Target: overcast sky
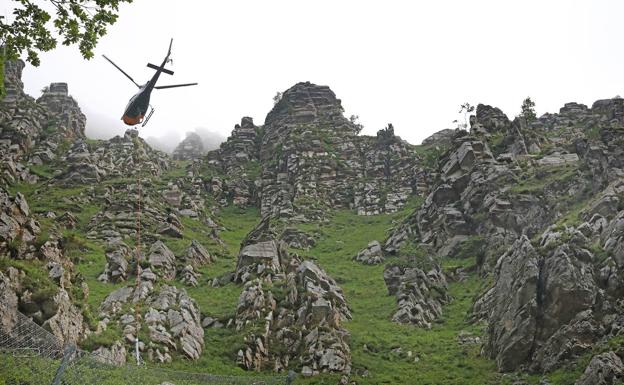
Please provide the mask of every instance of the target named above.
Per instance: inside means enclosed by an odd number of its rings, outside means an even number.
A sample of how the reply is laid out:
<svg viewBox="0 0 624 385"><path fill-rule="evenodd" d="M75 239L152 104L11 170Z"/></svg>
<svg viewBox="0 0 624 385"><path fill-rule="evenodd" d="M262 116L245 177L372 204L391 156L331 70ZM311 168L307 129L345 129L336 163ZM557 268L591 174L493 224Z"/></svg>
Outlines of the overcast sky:
<svg viewBox="0 0 624 385"><path fill-rule="evenodd" d="M529 95L535 101L538 114L557 111L565 102L574 101L590 104L597 99L623 94L624 81L623 64L624 0L423 1L364 1L360 0L264 1L137 0L121 7L119 20L99 43L94 60L83 61L76 47L63 47L41 56L42 66L24 70L25 88L35 98L49 82L68 81L71 94L77 99L88 118L88 135L102 137L123 133L125 127L119 119L136 87L99 55L106 54L141 83L153 75L146 62L160 63L173 36L173 76L162 75L161 84L197 81L200 86L154 91L151 102L157 109L149 124L140 131L143 137L159 137L171 146L190 131L215 132L214 139L228 135L241 116L250 116L260 125L272 106L272 96L302 80L329 86L342 101L347 115L357 114L369 135L391 122L400 136L415 144L438 130L451 127L462 102L491 104L499 107L511 117L517 114L522 100ZM9 15L15 1L0 0L0 10Z"/></svg>

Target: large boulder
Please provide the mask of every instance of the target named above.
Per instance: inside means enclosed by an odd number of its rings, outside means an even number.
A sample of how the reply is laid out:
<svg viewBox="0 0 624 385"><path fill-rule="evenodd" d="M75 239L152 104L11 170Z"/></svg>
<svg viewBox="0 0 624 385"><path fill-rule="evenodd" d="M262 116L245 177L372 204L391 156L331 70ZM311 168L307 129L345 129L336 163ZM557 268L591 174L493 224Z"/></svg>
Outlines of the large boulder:
<svg viewBox="0 0 624 385"><path fill-rule="evenodd" d="M471 133L490 133L488 134L506 132L511 123L508 117L498 108L482 104L478 104L475 118L471 118Z"/></svg>
<svg viewBox="0 0 624 385"><path fill-rule="evenodd" d="M84 320L81 310L74 305L71 300L68 293L64 289L60 289L53 298L56 309L55 315L45 321L43 327L47 329L65 344L76 344L91 333L87 324Z"/></svg>
<svg viewBox="0 0 624 385"><path fill-rule="evenodd" d="M106 257L107 262L103 273L98 278L100 281L117 283L118 282L124 281L128 278L129 270L129 262L131 255L129 247L119 240L116 240L107 244Z"/></svg>
<svg viewBox="0 0 624 385"><path fill-rule="evenodd" d="M217 259L212 255L196 240L193 240L187 249L185 259L186 263L190 264L196 267L212 263Z"/></svg>
<svg viewBox="0 0 624 385"><path fill-rule="evenodd" d="M8 278L0 271L0 331L8 332L13 329L17 322L18 298Z"/></svg>
<svg viewBox="0 0 624 385"><path fill-rule="evenodd" d="M620 357L612 351L610 351L593 357L582 376L574 385L614 385L621 384L624 379L624 365Z"/></svg>
<svg viewBox="0 0 624 385"><path fill-rule="evenodd" d="M377 240L369 242L366 248L360 251L353 259L368 265L373 265L383 263L384 259L381 245Z"/></svg>
<svg viewBox="0 0 624 385"><path fill-rule="evenodd" d="M150 248L147 255L147 261L154 272L166 280L173 280L176 275L176 258L172 251L161 241L155 241Z"/></svg>
<svg viewBox="0 0 624 385"><path fill-rule="evenodd" d="M538 297L541 257L534 248L527 237L523 236L500 258L495 269L495 284L481 299L476 305L477 309L485 305L484 312L489 313L487 334L488 338L485 349L489 356L496 360L499 370L504 371L514 370L529 358L537 331Z"/></svg>
<svg viewBox="0 0 624 385"><path fill-rule="evenodd" d="M599 291L594 280L591 252L583 248L584 236L572 227L560 233L547 230L541 237L539 250L534 247L526 236L521 236L499 260L495 269L495 282L492 288L475 303L474 313L488 319L486 351L497 363L499 370L504 371L515 370L525 364L531 364L534 370L552 370L568 359L579 355L590 347L604 332L594 319L591 310L596 304Z"/></svg>
<svg viewBox="0 0 624 385"><path fill-rule="evenodd" d="M193 360L198 359L204 348L204 332L201 325L200 310L194 299L190 297L184 289L179 289L173 286L161 285L158 290L154 290L151 282L146 281L150 284L139 288L128 286L117 289L107 296L100 307L100 317L108 322L117 322L121 327L125 342L129 345L134 344L137 333L134 312L124 313L129 304L141 303L143 327L147 327L149 341L141 341L149 359L155 362L171 362L172 358L170 352L174 350Z"/></svg>
<svg viewBox="0 0 624 385"><path fill-rule="evenodd" d="M447 283L444 275L437 267L427 272L415 267L406 267L395 265L388 265L384 272L384 278L389 294L397 297L397 309L391 318L394 322L410 324L425 328L431 328L433 321L442 315L442 306L450 301L450 297L447 292Z"/></svg>

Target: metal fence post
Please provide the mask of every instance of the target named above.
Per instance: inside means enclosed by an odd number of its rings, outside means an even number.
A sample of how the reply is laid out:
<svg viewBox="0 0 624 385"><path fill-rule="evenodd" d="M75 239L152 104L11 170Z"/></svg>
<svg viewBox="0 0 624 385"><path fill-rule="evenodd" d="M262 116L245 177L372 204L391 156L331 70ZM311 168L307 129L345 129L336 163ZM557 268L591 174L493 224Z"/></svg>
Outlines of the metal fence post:
<svg viewBox="0 0 624 385"><path fill-rule="evenodd" d="M60 365L56 372L55 377L51 385L60 385L63 375L72 356L76 350L76 346L72 344L67 346L64 352L62 360Z"/></svg>

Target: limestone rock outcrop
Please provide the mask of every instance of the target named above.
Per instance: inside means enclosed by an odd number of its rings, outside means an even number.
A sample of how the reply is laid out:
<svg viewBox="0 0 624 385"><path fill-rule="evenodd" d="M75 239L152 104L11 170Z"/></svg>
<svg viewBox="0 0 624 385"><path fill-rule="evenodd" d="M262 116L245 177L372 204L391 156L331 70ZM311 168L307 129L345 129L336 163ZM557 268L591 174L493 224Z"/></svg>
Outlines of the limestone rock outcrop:
<svg viewBox="0 0 624 385"><path fill-rule="evenodd" d="M196 240L193 239L186 252L185 261L193 266L198 267L204 265L209 264L214 262L216 258L212 255Z"/></svg>
<svg viewBox="0 0 624 385"><path fill-rule="evenodd" d="M147 263L149 264L151 270L159 276L168 281L174 279L176 275L176 258L172 251L161 241L157 241L152 244L146 256Z"/></svg>
<svg viewBox="0 0 624 385"><path fill-rule="evenodd" d="M422 141L422 146L433 146L431 145L440 146L450 146L456 134L456 130L448 129L444 129L433 134Z"/></svg>
<svg viewBox="0 0 624 385"><path fill-rule="evenodd" d="M32 244L35 240L36 236L40 233L40 225L35 219L31 217L30 209L25 197L21 193L17 193L13 198L0 186L0 254L5 255L9 254L14 258L25 259L32 258L36 249Z"/></svg>
<svg viewBox="0 0 624 385"><path fill-rule="evenodd" d="M118 282L124 281L128 278L129 272L129 262L131 255L129 247L119 240L113 240L107 245L106 258L107 262L105 266L104 271L98 278L100 281L117 283Z"/></svg>
<svg viewBox="0 0 624 385"><path fill-rule="evenodd" d="M224 172L229 178L214 177L209 189L224 203L232 202L237 205L260 204L262 215L270 215L298 222L315 220L323 217L329 208L355 208L360 215L370 215L397 211L416 193L420 178L420 160L415 148L395 135L391 124L385 129L379 131L376 137L358 136L358 127L344 116L341 102L329 88L307 82L297 84L284 92L265 120L264 126L256 128L250 118L244 118L221 148L208 154L209 165Z"/></svg>
<svg viewBox="0 0 624 385"><path fill-rule="evenodd" d="M203 157L205 153L202 138L196 133L187 133L186 138L181 142L178 145L174 150L171 157L175 160L194 160L199 159Z"/></svg>
<svg viewBox="0 0 624 385"><path fill-rule="evenodd" d="M60 159L68 163L68 168L55 176L55 183L64 185L87 184L96 183L106 179L134 176L138 174L145 176L159 176L170 167L170 161L164 153L152 149L143 139L138 136L138 131L129 128L123 136L116 136L106 141L100 141L95 144L90 144L82 140L76 140L67 153Z"/></svg>
<svg viewBox="0 0 624 385"><path fill-rule="evenodd" d="M48 318L42 326L47 329L60 340L63 344L76 344L87 335L90 333L88 326L85 322L81 311L72 302L67 291L61 288L53 298L53 305L56 309L55 313L52 317Z"/></svg>
<svg viewBox="0 0 624 385"><path fill-rule="evenodd" d="M425 328L431 328L433 321L441 316L443 305L448 303L451 299L447 292L447 283L444 274L437 268L426 272L416 267L403 267L395 265L388 265L384 272L384 278L389 294L397 296L397 310L392 317L393 322L411 324Z"/></svg>
<svg viewBox="0 0 624 385"><path fill-rule="evenodd" d="M374 240L368 243L366 248L360 251L354 258L354 260L370 265L379 264L383 263L384 259L381 245L378 241Z"/></svg>
<svg viewBox="0 0 624 385"><path fill-rule="evenodd" d="M246 283L240 296L236 311L235 322L237 330L246 331L251 324L261 328L259 332L254 328L245 336L246 347L238 352L238 364L247 369L271 368L275 371L284 371L293 366L301 367L302 373L313 375L325 372L339 372L347 374L351 372L351 353L348 341L349 333L341 324L352 317L342 290L333 279L312 261L304 260L287 252L283 241L279 239L279 231L271 226L271 220L267 215L241 245L235 280Z"/></svg>
<svg viewBox="0 0 624 385"><path fill-rule="evenodd" d="M476 312L485 315L488 320L488 337L485 349L496 361L500 370L505 371L515 370L524 364L531 363L534 370L551 370L560 366L563 361L590 349L593 343L605 333L593 312L599 300L599 290L594 279L592 253L586 249L586 238L580 233L570 228L564 233L545 231L540 240L541 250L536 249L526 237L522 236L499 260L495 270L495 285L475 304Z"/></svg>
<svg viewBox="0 0 624 385"><path fill-rule="evenodd" d="M624 381L624 365L620 357L612 351L593 357L582 376L574 385L615 385Z"/></svg>
<svg viewBox="0 0 624 385"><path fill-rule="evenodd" d="M126 364L127 356L127 351L125 346L122 342L118 341L109 347L100 347L93 351L93 357L97 360L103 363L108 365L112 365L121 366Z"/></svg>
<svg viewBox="0 0 624 385"><path fill-rule="evenodd" d="M86 118L75 99L69 95L69 91L67 83L52 83L45 88L42 95L35 101L48 111L49 126L54 126L58 130L63 132L64 137L69 138L85 138L84 132L86 124Z"/></svg>
<svg viewBox="0 0 624 385"><path fill-rule="evenodd" d="M124 305L141 302L143 324L148 330L149 341L142 341L141 350L146 353L148 358L155 362L171 362L172 358L170 352L175 351L190 359L198 359L204 349L204 331L201 326L200 311L198 306L185 290L166 285L159 286L159 290L154 290L153 281L144 280L142 287L137 288L128 286L117 289L107 296L100 308L100 316L107 324L116 323L122 329L125 341L129 345L134 343L137 333L134 312L124 313Z"/></svg>

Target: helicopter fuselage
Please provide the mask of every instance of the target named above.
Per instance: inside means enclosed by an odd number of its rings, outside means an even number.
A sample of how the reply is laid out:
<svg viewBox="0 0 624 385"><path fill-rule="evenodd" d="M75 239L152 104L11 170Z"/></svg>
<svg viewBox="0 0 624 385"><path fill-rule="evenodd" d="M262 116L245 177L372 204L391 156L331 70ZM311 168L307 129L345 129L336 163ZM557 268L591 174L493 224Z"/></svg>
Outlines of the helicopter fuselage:
<svg viewBox="0 0 624 385"><path fill-rule="evenodd" d="M102 55L105 59L127 77L139 90L129 101L121 118L126 125L133 126L140 124L144 127L150 119L154 111L153 106L148 114L147 112L150 107L150 102L151 92L155 89L167 89L197 85L199 83L190 83L167 85L156 85L162 72L171 76L175 72L164 68L166 64L171 62L170 58L173 39L171 39L167 54L160 66L149 63L146 66L157 71L147 83L140 85L127 73L110 59L106 55Z"/></svg>
<svg viewBox="0 0 624 385"><path fill-rule="evenodd" d="M129 101L123 114L122 119L125 124L133 126L141 123L148 109L152 89L148 88L148 83L140 88L140 89Z"/></svg>
<svg viewBox="0 0 624 385"><path fill-rule="evenodd" d="M142 122L149 107L150 97L153 90L163 69L169 58L169 54L168 54L161 65L151 79L147 83L140 87L139 91L130 99L122 117L122 119L126 125L134 126Z"/></svg>

